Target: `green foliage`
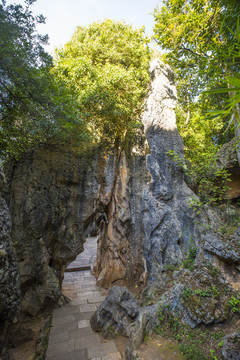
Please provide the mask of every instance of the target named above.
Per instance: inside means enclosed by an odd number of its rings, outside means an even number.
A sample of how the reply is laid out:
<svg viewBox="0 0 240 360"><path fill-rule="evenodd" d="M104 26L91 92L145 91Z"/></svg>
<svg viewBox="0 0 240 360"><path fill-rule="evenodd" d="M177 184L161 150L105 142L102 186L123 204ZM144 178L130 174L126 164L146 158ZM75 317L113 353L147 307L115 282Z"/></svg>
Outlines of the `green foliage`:
<svg viewBox="0 0 240 360"><path fill-rule="evenodd" d="M165 306L159 306L158 313L158 320L161 322L159 323L163 322L164 318L165 318L164 314L165 308Z"/></svg>
<svg viewBox="0 0 240 360"><path fill-rule="evenodd" d="M142 108L143 99L147 92L149 81L148 69L150 57L150 51L143 30L133 30L131 26L108 20L102 23L96 23L86 28L78 28L71 41L62 49L58 51L54 69L52 59L44 50L43 46L47 41L47 36L41 36L36 33L35 28L37 23L44 22L43 16L34 17L29 6L36 0L29 0L25 9L20 5L6 5L4 1L0 7L0 28L1 32L0 45L0 155L2 160L12 156L19 158L21 154L30 148L35 148L40 144L48 142L57 143L67 142L79 149L101 142L103 146L109 144L119 145L129 140L137 128L141 126L139 121Z"/></svg>
<svg viewBox="0 0 240 360"><path fill-rule="evenodd" d="M225 236L225 237L230 238L235 232L239 226L240 220L240 211L238 206L235 206L231 205L231 206L227 203L226 205L222 205L218 210L219 215L221 220L220 225L218 229L218 232Z"/></svg>
<svg viewBox="0 0 240 360"><path fill-rule="evenodd" d="M195 346L189 346L188 344L182 343L179 346L179 347L181 351L185 356L186 359L197 360L208 360L208 357L206 356L201 352L199 352L199 348Z"/></svg>
<svg viewBox="0 0 240 360"><path fill-rule="evenodd" d="M146 331L145 330L144 337L143 341L146 345L149 339L149 335L148 331Z"/></svg>
<svg viewBox="0 0 240 360"><path fill-rule="evenodd" d="M148 46L148 39L144 37L144 29L135 30L130 26L120 22L106 20L101 23L95 23L87 27L78 27L70 42L57 51L54 71L66 84L69 89L74 89L89 129L95 136L95 141L100 142L109 146L123 144L126 139L134 130L141 126L140 119L144 98L148 90L149 78L148 70L151 51Z"/></svg>
<svg viewBox="0 0 240 360"><path fill-rule="evenodd" d="M119 334L117 328L116 330L113 326L109 326L105 328L102 334L104 338L108 338L110 339L117 338Z"/></svg>
<svg viewBox="0 0 240 360"><path fill-rule="evenodd" d="M191 289L187 288L185 288L182 293L181 296L182 298L186 300L190 298L192 296L193 292Z"/></svg>
<svg viewBox="0 0 240 360"><path fill-rule="evenodd" d="M239 22L240 4L239 0L189 0L185 1L179 0L163 0L164 6L160 9L155 9L154 15L155 21L155 39L165 51L164 60L171 65L175 72L179 98L179 105L176 111L178 128L184 140L186 158L192 162L196 178L195 184L200 196L200 203L216 203L224 197L222 175L218 174L215 180L211 173L216 154L222 145L232 139L235 133L239 137L239 101L240 37ZM205 189L211 189L207 193Z"/></svg>
<svg viewBox="0 0 240 360"><path fill-rule="evenodd" d="M235 313L240 313L240 295L239 293L238 297L236 297L232 295L229 301L228 302L230 306L232 311Z"/></svg>
<svg viewBox="0 0 240 360"><path fill-rule="evenodd" d="M47 41L47 36L39 36L35 31L36 23L44 23L44 18L40 16L34 17L29 9L34 0L28 0L26 9L19 5L12 5L6 6L4 2L0 5L0 28L1 32L0 47L0 155L3 160L11 156L20 157L23 152L30 148L34 148L40 144L49 141L61 141L73 133L73 129L80 128L79 134L84 135L84 126L79 107L72 94L66 88L63 82L53 77L49 72L52 65L52 58L43 50L43 46Z"/></svg>
<svg viewBox="0 0 240 360"><path fill-rule="evenodd" d="M216 163L216 158L210 154L206 154L202 159L197 162L197 155L192 162L187 165L183 158L182 158L174 151L170 150L168 153L172 158L177 165L179 167L183 170L199 198L193 198L190 203L194 210L198 212L198 207L199 207L205 204L214 204L218 203L222 201L226 198L226 193L229 188L228 183L230 180L230 175L226 169L221 169L217 168Z"/></svg>
<svg viewBox="0 0 240 360"><path fill-rule="evenodd" d="M183 268L188 269L191 271L192 271L194 267L195 257L196 259L197 250L194 246L193 248L190 248L189 251L187 259L184 261L183 262Z"/></svg>
<svg viewBox="0 0 240 360"><path fill-rule="evenodd" d="M232 32L229 28L233 38L233 44L228 48L228 52L223 52L222 55L226 64L226 68L231 66L235 71L227 69L226 73L223 77L222 83L217 84L218 88L212 89L205 92L208 94L229 94L229 98L225 99L224 104L223 110L217 110L209 112L210 118L220 119L225 118L231 116L231 121L233 121L234 117L236 122L235 127L239 128L240 124L239 103L240 105L240 86L239 71L240 47L240 33L239 18L237 22L236 32ZM235 74L235 76L229 76L229 72ZM238 71L235 70L238 69Z"/></svg>
<svg viewBox="0 0 240 360"><path fill-rule="evenodd" d="M219 290L214 286L213 285L211 289L212 295L213 298L217 298L220 294Z"/></svg>
<svg viewBox="0 0 240 360"><path fill-rule="evenodd" d="M188 301L191 297L196 295L197 296L201 298L209 297L214 298L218 298L220 294L219 290L214 286L210 287L212 288L208 288L204 289L200 288L194 290L190 288L190 289L186 287L183 291L181 295L181 297L184 301L188 302Z"/></svg>
<svg viewBox="0 0 240 360"><path fill-rule="evenodd" d="M155 329L154 328L155 333L168 338L173 338L179 342L179 347L181 351L184 355L186 359L205 360L214 359L215 354L219 351L219 345L215 342L223 339L224 334L223 331L216 330L211 332L206 329L202 329L198 328L193 329L189 326L182 324L178 317L170 313L168 306L160 305L158 311L158 320L159 322ZM186 292L190 289L185 288L186 296L191 296L193 291ZM209 344L211 345L211 349L209 351Z"/></svg>
<svg viewBox="0 0 240 360"><path fill-rule="evenodd" d="M211 359L215 360L219 360L218 359L214 354L215 354L215 350L211 349L209 350L211 358Z"/></svg>
<svg viewBox="0 0 240 360"><path fill-rule="evenodd" d="M165 270L170 272L177 271L179 269L179 265L169 264L168 263L165 267Z"/></svg>
<svg viewBox="0 0 240 360"><path fill-rule="evenodd" d="M185 102L201 92L206 89L206 85L214 84L225 76L226 72L226 68L233 73L239 71L239 63L232 61L232 55L235 50L235 44L238 42L235 36L237 29L237 22L240 11L240 4L238 0L189 0L185 1L179 0L163 0L164 6L160 10L156 9L154 13L155 21L155 39L164 49L168 50L165 56L168 62L172 64L183 81L181 85L181 98L185 97Z"/></svg>
<svg viewBox="0 0 240 360"><path fill-rule="evenodd" d="M200 297L211 297L211 294L210 289L196 289L194 292L194 294Z"/></svg>

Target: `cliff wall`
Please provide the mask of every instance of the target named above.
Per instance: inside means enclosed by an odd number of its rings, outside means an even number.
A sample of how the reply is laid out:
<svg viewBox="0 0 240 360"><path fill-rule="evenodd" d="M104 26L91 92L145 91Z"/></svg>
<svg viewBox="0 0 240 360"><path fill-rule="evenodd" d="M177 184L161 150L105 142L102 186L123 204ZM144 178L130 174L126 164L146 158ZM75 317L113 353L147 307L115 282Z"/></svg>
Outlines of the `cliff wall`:
<svg viewBox="0 0 240 360"><path fill-rule="evenodd" d="M12 225L8 207L4 198L7 186L3 172L0 166L0 290L1 288L0 297L0 356L3 349L4 338L9 324L14 318L20 307L21 295L20 290L19 277L15 254L13 249L11 235L11 229Z"/></svg>
<svg viewBox="0 0 240 360"><path fill-rule="evenodd" d="M34 315L50 303L64 302L61 293L61 284L66 266L83 250L85 237L97 223L99 234L97 260L95 269L98 284L107 287L120 279L127 283L134 282L148 285L149 290L161 287L164 282L164 273L168 266L179 266L193 247L196 251L196 264L201 264L206 261L216 264L227 262L237 268L240 260L238 243L234 240L228 243L223 237L215 232L213 216L209 210L197 211L190 205L190 200L195 195L185 183L183 172L172 159L168 152L174 151L183 158L183 143L176 126L174 109L177 101L172 71L168 67L155 60L150 67L152 83L142 120L145 134L139 134L136 148L111 153L98 149L79 154L68 145L63 147L47 145L28 153L19 161L8 164L5 170L8 182L8 192L7 199L12 221L11 235L15 250L19 272L22 301L21 306L22 311ZM238 276L231 280L237 284Z"/></svg>

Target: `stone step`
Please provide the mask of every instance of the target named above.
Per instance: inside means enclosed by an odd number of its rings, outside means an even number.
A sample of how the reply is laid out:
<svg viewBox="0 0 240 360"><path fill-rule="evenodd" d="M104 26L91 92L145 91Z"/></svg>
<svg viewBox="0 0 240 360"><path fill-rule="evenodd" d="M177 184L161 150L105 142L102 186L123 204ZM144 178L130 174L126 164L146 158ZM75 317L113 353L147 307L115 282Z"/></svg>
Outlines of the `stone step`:
<svg viewBox="0 0 240 360"><path fill-rule="evenodd" d="M80 271L89 270L91 269L89 265L85 265L87 266L83 266L68 268L64 271L66 272L76 272Z"/></svg>

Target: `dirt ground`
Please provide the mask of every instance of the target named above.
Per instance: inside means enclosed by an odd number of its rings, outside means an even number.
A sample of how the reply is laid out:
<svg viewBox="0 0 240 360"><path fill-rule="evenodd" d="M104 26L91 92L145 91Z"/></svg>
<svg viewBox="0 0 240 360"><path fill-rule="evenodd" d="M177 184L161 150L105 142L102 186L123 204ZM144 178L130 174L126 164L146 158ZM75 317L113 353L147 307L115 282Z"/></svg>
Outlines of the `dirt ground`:
<svg viewBox="0 0 240 360"><path fill-rule="evenodd" d="M185 358L181 353L176 342L163 338L159 336L153 336L140 346L140 347L137 352L139 356L139 360L184 360Z"/></svg>

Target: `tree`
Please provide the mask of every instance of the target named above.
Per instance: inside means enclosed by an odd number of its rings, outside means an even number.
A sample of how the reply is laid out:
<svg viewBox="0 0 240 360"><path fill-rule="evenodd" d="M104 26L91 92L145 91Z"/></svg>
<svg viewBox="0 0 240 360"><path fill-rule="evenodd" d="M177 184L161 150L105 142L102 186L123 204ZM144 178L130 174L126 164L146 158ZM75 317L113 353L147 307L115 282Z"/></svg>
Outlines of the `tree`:
<svg viewBox="0 0 240 360"><path fill-rule="evenodd" d="M148 40L144 35L144 29L135 30L128 24L106 20L101 23L95 23L87 27L78 27L71 40L61 49L57 50L54 71L67 85L69 89L73 89L78 95L78 100L88 126L94 136L97 143L101 142L107 146L117 146L122 145L126 139L140 124L140 116L143 104L143 100L148 91L149 77L148 70L151 51L148 46Z"/></svg>
<svg viewBox="0 0 240 360"><path fill-rule="evenodd" d="M29 148L33 148L41 143L57 137L58 141L69 136L74 126L83 127L83 122L80 111L79 105L60 79L54 78L49 71L52 66L52 57L44 51L43 46L49 37L38 35L35 30L36 24L44 22L44 16L33 17L29 6L36 0L28 0L26 8L19 5L6 5L3 0L0 6L0 120L0 155L2 159L12 156L18 157Z"/></svg>
<svg viewBox="0 0 240 360"><path fill-rule="evenodd" d="M196 107L199 115L206 119L208 111L211 107L216 110L223 110L227 100L231 97L230 93L223 92L204 95L204 91L218 87L226 88L229 76L239 77L239 58L235 56L239 41L237 34L238 19L240 12L240 2L237 0L164 0L165 5L161 10L155 9L154 15L155 19L155 26L154 31L156 41L167 51L165 58L175 70L177 75L178 87L180 101L186 114L185 129L188 129L192 120L196 117ZM221 132L228 127L229 115L228 118L212 118L212 123L217 130L211 134L213 144L220 144L227 139L231 132L230 126L228 133L222 136ZM235 133L238 137L239 123L235 122Z"/></svg>

